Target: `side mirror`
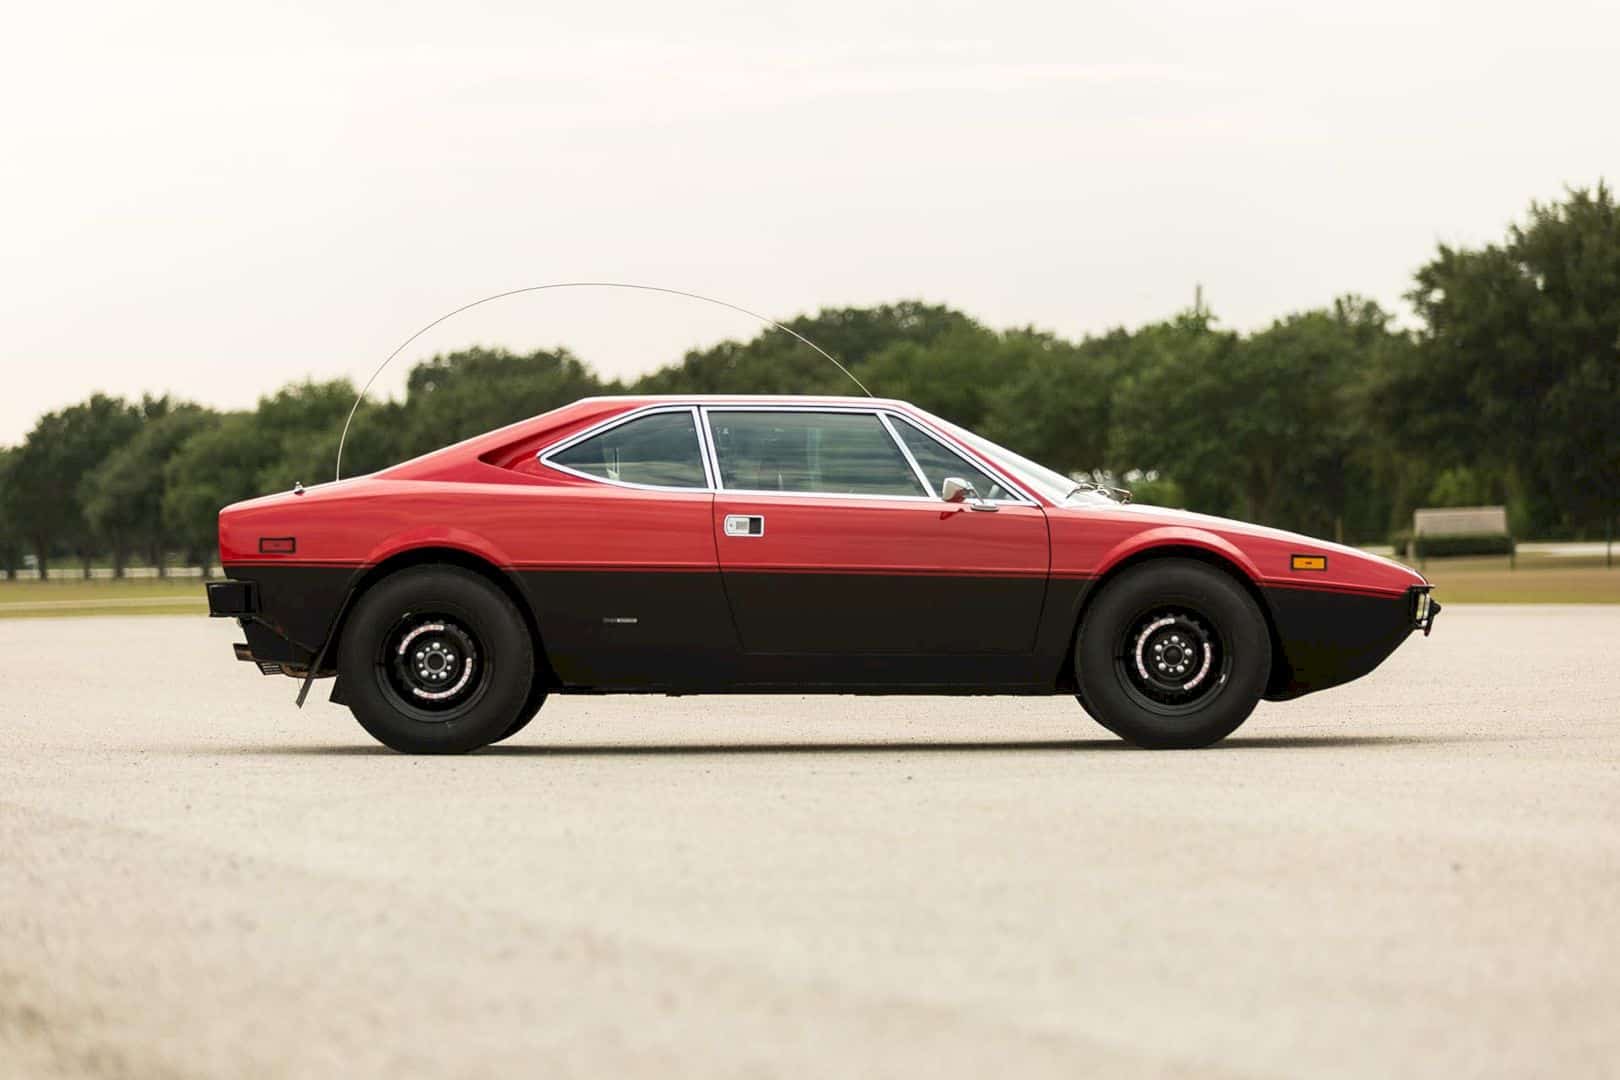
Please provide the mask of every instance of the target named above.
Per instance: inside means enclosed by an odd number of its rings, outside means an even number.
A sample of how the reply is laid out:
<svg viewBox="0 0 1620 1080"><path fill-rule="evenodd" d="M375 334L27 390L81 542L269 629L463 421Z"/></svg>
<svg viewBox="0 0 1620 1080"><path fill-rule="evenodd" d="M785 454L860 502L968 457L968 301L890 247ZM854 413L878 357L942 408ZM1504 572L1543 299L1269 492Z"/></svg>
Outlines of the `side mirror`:
<svg viewBox="0 0 1620 1080"><path fill-rule="evenodd" d="M972 510L993 511L997 509L995 505L981 499L972 483L959 477L946 477L941 484L941 498L947 503L968 505Z"/></svg>

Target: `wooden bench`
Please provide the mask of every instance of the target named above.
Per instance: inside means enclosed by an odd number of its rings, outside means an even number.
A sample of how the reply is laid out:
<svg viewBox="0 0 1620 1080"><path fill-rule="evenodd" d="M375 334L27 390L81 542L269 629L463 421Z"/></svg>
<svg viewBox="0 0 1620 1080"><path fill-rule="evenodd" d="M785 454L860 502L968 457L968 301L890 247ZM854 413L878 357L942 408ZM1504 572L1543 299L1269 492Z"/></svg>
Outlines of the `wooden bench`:
<svg viewBox="0 0 1620 1080"><path fill-rule="evenodd" d="M1515 565L1514 549L1505 506L1480 506L1476 507L1431 508L1415 510L1413 517L1413 542L1421 565L1426 563L1427 555L1421 537L1501 537L1507 540L1507 552L1510 568Z"/></svg>

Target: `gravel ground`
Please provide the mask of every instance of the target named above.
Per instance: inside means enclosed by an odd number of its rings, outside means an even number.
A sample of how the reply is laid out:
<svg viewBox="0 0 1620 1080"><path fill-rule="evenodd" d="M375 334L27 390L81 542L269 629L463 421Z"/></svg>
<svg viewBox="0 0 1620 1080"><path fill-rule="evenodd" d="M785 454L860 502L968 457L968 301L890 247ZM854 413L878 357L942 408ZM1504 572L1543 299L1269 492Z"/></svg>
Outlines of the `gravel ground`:
<svg viewBox="0 0 1620 1080"><path fill-rule="evenodd" d="M1447 607L1432 639L1413 639L1369 679L1295 703L1265 706L1220 749L1155 755L1123 748L1065 699L580 698L555 700L513 744L461 759L406 758L377 749L345 712L325 703L295 712L291 681L265 679L229 657L235 627L189 616L0 622L8 744L0 770L0 1074L25 1076L810 1075L1614 1075L1620 1051L1620 607Z"/></svg>

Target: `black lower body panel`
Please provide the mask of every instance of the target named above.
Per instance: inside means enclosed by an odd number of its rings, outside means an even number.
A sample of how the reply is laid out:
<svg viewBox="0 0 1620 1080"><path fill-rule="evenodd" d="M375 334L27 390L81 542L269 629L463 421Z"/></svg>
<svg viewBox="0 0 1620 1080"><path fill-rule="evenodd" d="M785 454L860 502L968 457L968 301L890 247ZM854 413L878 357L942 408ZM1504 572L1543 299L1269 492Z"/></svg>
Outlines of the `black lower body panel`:
<svg viewBox="0 0 1620 1080"><path fill-rule="evenodd" d="M1376 596L1316 589L1267 587L1263 592L1272 614L1281 656L1274 657L1272 677L1265 695L1269 700L1284 700L1351 681L1373 670L1414 631L1412 595Z"/></svg>
<svg viewBox="0 0 1620 1080"><path fill-rule="evenodd" d="M535 614L544 649L562 689L584 691L937 693L984 692L1051 692L1054 668L1035 650L1046 583L1044 577L998 578L918 575L544 570L517 574Z"/></svg>
<svg viewBox="0 0 1620 1080"><path fill-rule="evenodd" d="M717 690L741 693L832 693L873 695L995 693L1052 693L1051 680L1041 681L1042 670L1029 654L967 653L959 654L875 653L856 654L806 653L749 653L741 657L735 677Z"/></svg>
<svg viewBox="0 0 1620 1080"><path fill-rule="evenodd" d="M253 660L307 667L324 642L350 588L361 571L354 566L311 566L266 564L238 564L224 567L228 579L250 584L258 612L240 616Z"/></svg>
<svg viewBox="0 0 1620 1080"><path fill-rule="evenodd" d="M1045 576L992 576L919 574L735 571L727 570L721 575L743 648L747 653L857 655L888 653L925 655L1028 654L1032 650L1046 585Z"/></svg>
<svg viewBox="0 0 1620 1080"><path fill-rule="evenodd" d="M752 574L739 583L715 571L523 570L508 572L534 618L551 685L556 690L586 692L1052 693L1066 687L1075 616L1087 582L1032 578L858 574ZM366 572L362 567L243 564L226 567L229 578L245 586L220 597L222 607L252 599L255 612L238 614L248 639L247 655L259 662L307 669L333 630L349 592ZM753 648L738 631L728 587L745 594ZM329 650L320 674L330 674L336 650Z"/></svg>
<svg viewBox="0 0 1620 1080"><path fill-rule="evenodd" d="M521 570L510 574L531 608L555 690L587 692L1053 693L1073 689L1071 653L1078 613L1093 583L1086 579L856 574L751 574L724 576L717 571ZM1419 626L1412 593L1378 596L1299 588L1263 588L1276 632L1276 654L1265 697L1278 701L1345 683L1372 671ZM325 643L364 567L239 563L226 567L227 578L244 586L209 590L214 614L238 617L246 633L248 659L306 669Z"/></svg>
<svg viewBox="0 0 1620 1080"><path fill-rule="evenodd" d="M717 571L521 570L515 575L533 611L547 661L563 688L664 690L694 688L734 674L740 649Z"/></svg>
<svg viewBox="0 0 1620 1080"><path fill-rule="evenodd" d="M1049 688L1061 692L1073 692L1077 686L1074 674L1073 650L1081 609L1090 594L1094 579L1087 577L1053 577L1048 582L1036 643L1036 658L1041 678Z"/></svg>

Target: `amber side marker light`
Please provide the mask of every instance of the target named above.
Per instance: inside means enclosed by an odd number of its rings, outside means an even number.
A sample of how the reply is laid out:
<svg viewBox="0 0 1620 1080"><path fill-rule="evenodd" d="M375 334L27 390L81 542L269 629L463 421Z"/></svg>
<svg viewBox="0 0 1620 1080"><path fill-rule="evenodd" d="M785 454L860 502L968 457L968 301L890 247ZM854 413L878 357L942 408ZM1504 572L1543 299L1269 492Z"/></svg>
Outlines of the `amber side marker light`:
<svg viewBox="0 0 1620 1080"><path fill-rule="evenodd" d="M258 549L260 554L279 554L288 555L296 553L296 537L261 537L259 541Z"/></svg>
<svg viewBox="0 0 1620 1080"><path fill-rule="evenodd" d="M1327 560L1325 556L1298 555L1291 555L1291 570L1296 571L1310 571L1321 572L1327 570Z"/></svg>

